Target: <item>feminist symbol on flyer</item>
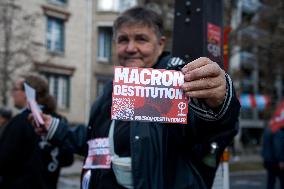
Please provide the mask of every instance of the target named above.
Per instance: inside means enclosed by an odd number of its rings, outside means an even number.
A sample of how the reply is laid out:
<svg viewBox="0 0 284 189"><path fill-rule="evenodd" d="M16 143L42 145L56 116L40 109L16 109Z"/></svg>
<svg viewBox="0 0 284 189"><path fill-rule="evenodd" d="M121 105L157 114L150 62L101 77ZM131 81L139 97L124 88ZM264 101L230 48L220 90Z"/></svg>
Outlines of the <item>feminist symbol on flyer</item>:
<svg viewBox="0 0 284 189"><path fill-rule="evenodd" d="M114 72L112 103L112 119L130 121L142 121L187 124L188 102L180 86L184 83L184 76L180 71L159 69L126 67L116 66L115 65Z"/></svg>
<svg viewBox="0 0 284 189"><path fill-rule="evenodd" d="M182 102L181 101L178 105L178 107L180 111L181 112L177 115L183 116L187 115L183 113L183 111L186 107L186 103Z"/></svg>

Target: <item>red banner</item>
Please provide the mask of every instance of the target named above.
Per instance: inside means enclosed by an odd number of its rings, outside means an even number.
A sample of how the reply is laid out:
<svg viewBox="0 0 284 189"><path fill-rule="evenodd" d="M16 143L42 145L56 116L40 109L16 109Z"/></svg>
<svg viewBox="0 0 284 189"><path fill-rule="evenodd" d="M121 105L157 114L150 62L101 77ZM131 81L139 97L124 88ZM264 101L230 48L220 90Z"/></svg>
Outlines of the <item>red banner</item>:
<svg viewBox="0 0 284 189"><path fill-rule="evenodd" d="M225 27L224 32L224 44L223 49L224 65L224 70L227 71L228 71L229 65L229 33L231 32L231 28L229 27Z"/></svg>
<svg viewBox="0 0 284 189"><path fill-rule="evenodd" d="M116 66L114 72L112 103L112 119L118 120L135 121L163 122L170 123L180 123L187 124L188 102L182 90L180 87L184 82L184 76L180 71L145 68L133 68Z"/></svg>
<svg viewBox="0 0 284 189"><path fill-rule="evenodd" d="M211 23L208 23L207 26L208 31L207 32L207 48L210 55L209 59L210 58L212 57L213 59L221 56L221 46L222 44L221 39L222 39L221 29L220 27Z"/></svg>
<svg viewBox="0 0 284 189"><path fill-rule="evenodd" d="M269 122L269 126L271 127L272 132L275 132L282 127L284 127L284 99L278 106L276 109L276 110L273 115Z"/></svg>

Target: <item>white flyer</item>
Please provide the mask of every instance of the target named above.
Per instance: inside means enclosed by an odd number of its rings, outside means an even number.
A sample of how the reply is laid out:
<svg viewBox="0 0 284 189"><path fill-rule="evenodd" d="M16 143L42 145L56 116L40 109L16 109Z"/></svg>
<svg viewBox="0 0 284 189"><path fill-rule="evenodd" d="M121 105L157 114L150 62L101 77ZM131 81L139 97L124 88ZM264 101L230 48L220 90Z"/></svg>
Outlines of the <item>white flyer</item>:
<svg viewBox="0 0 284 189"><path fill-rule="evenodd" d="M29 84L24 83L25 93L27 98L28 104L33 116L37 127L40 127L44 125L44 123L43 119L41 115L41 111L36 101L36 96L35 89L28 85Z"/></svg>

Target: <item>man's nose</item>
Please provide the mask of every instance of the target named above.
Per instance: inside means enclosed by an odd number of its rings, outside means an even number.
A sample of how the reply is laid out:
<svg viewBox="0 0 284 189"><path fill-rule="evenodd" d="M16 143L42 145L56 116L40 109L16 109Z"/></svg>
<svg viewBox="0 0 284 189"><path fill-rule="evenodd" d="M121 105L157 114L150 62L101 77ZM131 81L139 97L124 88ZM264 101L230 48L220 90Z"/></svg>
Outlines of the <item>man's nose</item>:
<svg viewBox="0 0 284 189"><path fill-rule="evenodd" d="M135 42L133 41L129 41L129 43L127 45L126 51L129 52L136 52L137 51L137 47Z"/></svg>

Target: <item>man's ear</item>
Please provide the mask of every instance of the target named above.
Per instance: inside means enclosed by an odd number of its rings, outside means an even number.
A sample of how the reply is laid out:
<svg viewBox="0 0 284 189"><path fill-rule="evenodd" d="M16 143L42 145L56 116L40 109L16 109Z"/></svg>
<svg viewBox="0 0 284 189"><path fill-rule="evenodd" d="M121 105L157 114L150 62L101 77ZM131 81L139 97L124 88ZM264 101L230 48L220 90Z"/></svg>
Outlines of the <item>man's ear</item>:
<svg viewBox="0 0 284 189"><path fill-rule="evenodd" d="M167 37L164 36L160 37L159 41L160 51L159 53L161 54L164 50L166 42L166 38Z"/></svg>

